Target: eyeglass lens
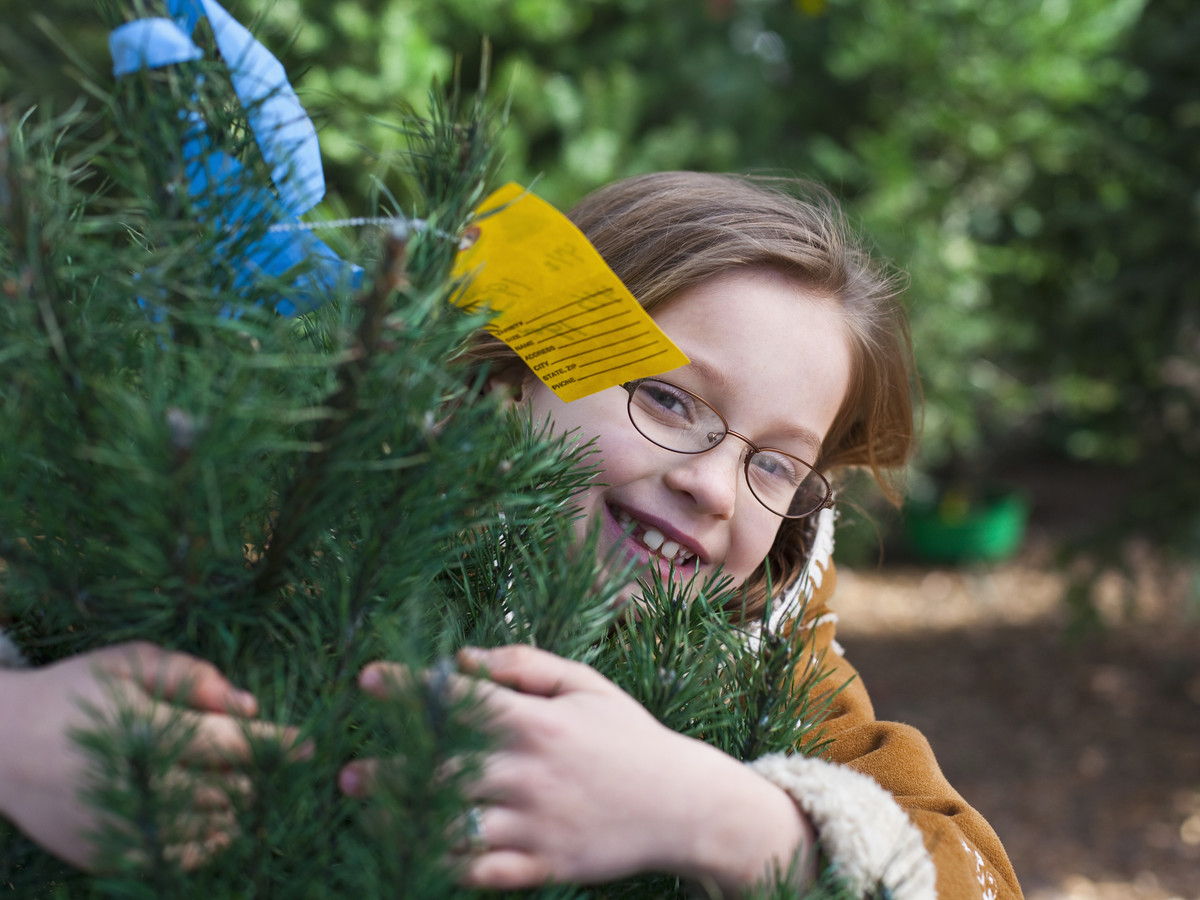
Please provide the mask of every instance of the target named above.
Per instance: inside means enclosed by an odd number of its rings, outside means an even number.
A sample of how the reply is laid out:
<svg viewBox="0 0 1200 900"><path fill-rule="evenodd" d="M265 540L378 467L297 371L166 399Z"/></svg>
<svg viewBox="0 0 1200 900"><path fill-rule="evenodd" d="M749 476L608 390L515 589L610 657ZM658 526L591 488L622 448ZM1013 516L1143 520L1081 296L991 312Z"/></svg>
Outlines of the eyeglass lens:
<svg viewBox="0 0 1200 900"><path fill-rule="evenodd" d="M669 383L648 379L638 383L630 393L628 409L631 421L640 433L652 442L666 449L682 453L700 453L715 447L727 436L725 421L707 402L685 390ZM756 450L745 462L745 474L752 493L769 510L784 517L801 517L814 511L825 503L829 490L828 483L806 463L794 456L776 450Z"/></svg>

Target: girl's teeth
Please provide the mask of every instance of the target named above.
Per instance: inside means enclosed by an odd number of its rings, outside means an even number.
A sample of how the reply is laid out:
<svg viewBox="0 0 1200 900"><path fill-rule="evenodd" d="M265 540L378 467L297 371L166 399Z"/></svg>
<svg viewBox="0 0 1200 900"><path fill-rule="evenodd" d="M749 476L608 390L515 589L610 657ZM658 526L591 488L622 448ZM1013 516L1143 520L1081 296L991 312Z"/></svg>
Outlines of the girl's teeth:
<svg viewBox="0 0 1200 900"><path fill-rule="evenodd" d="M663 533L652 527L646 527L641 536L641 543L650 550L657 553L666 560L671 560L679 564L690 562L695 557L689 552L684 551L681 545L674 541L666 539ZM639 523L622 510L615 510L616 519L624 526L635 525Z"/></svg>
<svg viewBox="0 0 1200 900"><path fill-rule="evenodd" d="M649 549L653 551L658 551L663 545L665 540L665 536L657 530L652 528L647 528L644 533L642 539L643 544ZM668 542L678 550L678 545L672 542ZM670 555L663 549L663 555Z"/></svg>

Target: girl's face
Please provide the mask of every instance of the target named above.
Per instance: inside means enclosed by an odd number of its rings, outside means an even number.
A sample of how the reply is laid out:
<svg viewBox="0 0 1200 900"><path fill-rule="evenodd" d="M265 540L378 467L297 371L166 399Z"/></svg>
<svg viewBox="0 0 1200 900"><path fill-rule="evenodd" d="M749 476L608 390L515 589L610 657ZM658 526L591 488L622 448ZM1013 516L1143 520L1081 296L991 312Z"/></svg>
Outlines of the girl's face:
<svg viewBox="0 0 1200 900"><path fill-rule="evenodd" d="M849 387L851 352L846 325L836 304L772 270L751 269L718 276L681 293L654 311L655 321L688 356L691 364L661 374L661 378L701 396L727 419L730 428L762 446L782 450L813 463ZM748 445L731 434L711 450L690 456L657 447L633 428L627 413L628 392L618 386L566 404L542 383L530 375L521 396L537 421L548 420L557 430L577 430L582 439L593 438L599 454L599 477L577 498L585 514L574 528L581 539L591 522L599 522L601 556L616 550L623 556L668 573L667 556L675 554L677 579L721 568L739 584L756 570L770 549L783 519L764 508L749 490L743 468ZM628 603L637 593L637 584L629 584L620 595Z"/></svg>

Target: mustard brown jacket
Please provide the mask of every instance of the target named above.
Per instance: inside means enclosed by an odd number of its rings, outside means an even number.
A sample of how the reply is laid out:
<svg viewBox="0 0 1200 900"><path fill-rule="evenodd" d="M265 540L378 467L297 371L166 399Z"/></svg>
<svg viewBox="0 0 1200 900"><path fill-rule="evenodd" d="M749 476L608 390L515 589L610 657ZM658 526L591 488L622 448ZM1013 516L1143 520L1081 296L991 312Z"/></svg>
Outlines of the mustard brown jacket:
<svg viewBox="0 0 1200 900"><path fill-rule="evenodd" d="M867 691L836 639L837 616L829 606L837 582L832 556L832 511L825 511L829 521L822 522L809 566L790 604L784 602L777 614L787 628L799 627L811 640L811 658L801 665L800 678L812 664L827 674L820 684L834 692L823 734L831 740L824 759L809 759L796 755L775 755L750 763L755 769L789 793L814 822L823 852L860 895L951 900L1020 900L1022 893L1007 854L994 831L946 780L924 735L909 725L877 720Z"/></svg>

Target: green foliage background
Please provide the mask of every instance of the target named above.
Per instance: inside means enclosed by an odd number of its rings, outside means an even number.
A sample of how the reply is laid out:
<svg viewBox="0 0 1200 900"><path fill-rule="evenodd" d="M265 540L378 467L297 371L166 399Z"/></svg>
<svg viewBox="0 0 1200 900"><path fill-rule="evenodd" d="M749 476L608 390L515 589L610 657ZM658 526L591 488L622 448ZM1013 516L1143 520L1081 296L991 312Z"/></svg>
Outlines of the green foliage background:
<svg viewBox="0 0 1200 900"><path fill-rule="evenodd" d="M823 180L840 195L883 252L912 275L909 299L927 403L921 471L985 471L1006 454L1041 452L1120 467L1133 498L1123 522L1182 549L1200 542L1200 242L1200 7L1189 0L912 0L344 0L229 0L230 11L259 30L284 61L320 128L333 195L325 210L366 213L400 141L395 127L402 104L422 106L430 81L478 71L483 38L492 45L492 92L510 103L504 175L529 182L560 207L617 176L664 168L783 171ZM19 0L0 0L0 98L68 103L80 94L75 72L106 79L104 33L88 0L59 0L51 16Z"/></svg>

